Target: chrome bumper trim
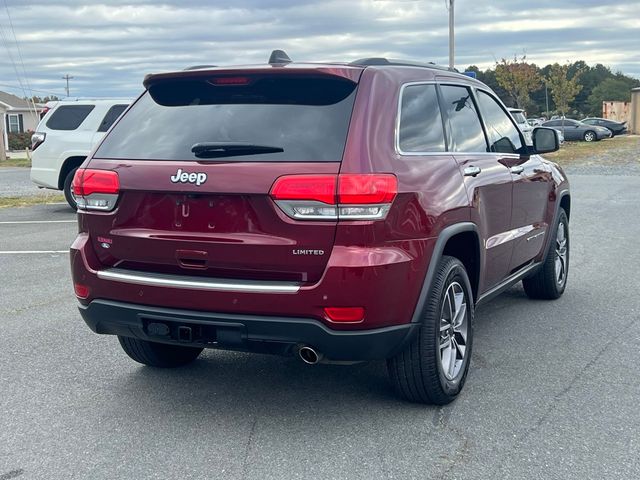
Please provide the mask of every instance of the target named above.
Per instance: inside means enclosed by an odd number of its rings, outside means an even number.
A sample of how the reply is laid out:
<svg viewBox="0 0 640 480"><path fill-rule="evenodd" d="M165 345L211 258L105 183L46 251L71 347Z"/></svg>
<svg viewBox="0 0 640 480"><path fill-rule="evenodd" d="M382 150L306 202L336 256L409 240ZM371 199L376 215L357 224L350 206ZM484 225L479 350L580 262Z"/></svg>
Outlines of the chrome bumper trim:
<svg viewBox="0 0 640 480"><path fill-rule="evenodd" d="M136 271L114 268L96 272L99 279L110 281L149 286L215 291L241 292L248 293L277 293L286 294L297 293L300 288L299 284L292 282L279 282L248 280L236 280L163 274Z"/></svg>

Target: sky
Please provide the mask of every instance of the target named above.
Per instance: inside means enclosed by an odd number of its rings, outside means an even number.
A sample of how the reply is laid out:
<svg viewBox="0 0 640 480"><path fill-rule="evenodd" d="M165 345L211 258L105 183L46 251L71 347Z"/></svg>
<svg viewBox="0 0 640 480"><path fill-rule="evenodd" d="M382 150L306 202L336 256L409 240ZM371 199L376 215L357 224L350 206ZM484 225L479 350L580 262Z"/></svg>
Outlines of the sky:
<svg viewBox="0 0 640 480"><path fill-rule="evenodd" d="M221 65L265 63L272 49L284 49L294 61L349 61L368 56L382 56L448 64L448 13L446 0L231 0L227 1L179 0L0 0L0 89L22 96L30 91L39 96L52 95L65 96L65 75L73 76L69 83L71 97L134 97L142 91L142 80L147 73L182 69L190 65L209 64ZM543 66L549 63L583 60L591 65L602 63L617 71L640 79L640 1L580 0L455 0L456 50L456 68L463 69L471 63L487 69L500 59L526 54L527 60Z"/></svg>

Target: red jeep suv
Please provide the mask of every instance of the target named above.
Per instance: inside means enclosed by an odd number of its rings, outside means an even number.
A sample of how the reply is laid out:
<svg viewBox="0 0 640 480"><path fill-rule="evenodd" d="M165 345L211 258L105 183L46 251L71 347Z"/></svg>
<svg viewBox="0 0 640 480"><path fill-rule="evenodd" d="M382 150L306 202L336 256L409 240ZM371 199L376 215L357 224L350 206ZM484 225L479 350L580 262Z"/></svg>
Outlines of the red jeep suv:
<svg viewBox="0 0 640 480"><path fill-rule="evenodd" d="M568 274L570 193L563 170L537 155L559 148L555 130L537 127L529 147L502 103L491 90L479 81L435 65L370 58L349 63L295 64L282 51L274 51L268 64L236 67L203 67L145 77L145 91L126 111L76 173L72 186L78 205L79 234L71 247L72 277L82 316L93 332L118 335L122 347L133 360L155 367L175 367L195 360L204 348L212 348L299 356L306 364L386 359L392 384L405 399L442 405L453 400L463 388L471 356L475 307L521 280L529 297L554 299L563 294Z"/></svg>

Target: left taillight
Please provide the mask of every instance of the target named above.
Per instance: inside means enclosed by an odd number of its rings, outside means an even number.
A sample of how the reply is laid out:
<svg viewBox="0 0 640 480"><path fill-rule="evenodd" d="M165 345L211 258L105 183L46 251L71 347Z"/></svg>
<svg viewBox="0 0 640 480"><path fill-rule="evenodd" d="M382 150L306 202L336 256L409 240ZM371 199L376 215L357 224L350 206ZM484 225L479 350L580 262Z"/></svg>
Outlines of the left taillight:
<svg viewBox="0 0 640 480"><path fill-rule="evenodd" d="M290 217L301 220L380 220L385 218L397 193L397 178L392 174L344 174L330 175L286 175L278 178L272 186L270 194L278 206Z"/></svg>
<svg viewBox="0 0 640 480"><path fill-rule="evenodd" d="M33 151L46 140L46 133L42 132L34 132L31 137L31 150Z"/></svg>
<svg viewBox="0 0 640 480"><path fill-rule="evenodd" d="M113 210L118 200L120 188L119 179L117 172L109 170L85 169L78 169L75 174L72 184L72 190L76 200L79 209L107 211Z"/></svg>

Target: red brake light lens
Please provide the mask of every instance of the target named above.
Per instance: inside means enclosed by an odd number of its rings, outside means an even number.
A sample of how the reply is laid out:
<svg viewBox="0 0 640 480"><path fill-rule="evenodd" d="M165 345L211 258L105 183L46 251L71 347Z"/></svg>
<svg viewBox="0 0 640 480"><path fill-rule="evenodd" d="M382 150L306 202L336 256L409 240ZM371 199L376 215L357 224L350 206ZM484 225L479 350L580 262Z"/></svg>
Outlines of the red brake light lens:
<svg viewBox="0 0 640 480"><path fill-rule="evenodd" d="M119 179L118 174L114 171L106 170L84 169L78 169L75 174L72 185L73 191L76 196L88 196L94 193L115 194L119 194Z"/></svg>
<svg viewBox="0 0 640 480"><path fill-rule="evenodd" d="M397 180L395 176L390 174L373 174L369 175L349 174L342 174L339 176L338 191L338 203L342 205L386 204L393 202L397 192Z"/></svg>
<svg viewBox="0 0 640 480"><path fill-rule="evenodd" d="M247 77L237 76L235 77L218 77L214 78L209 82L215 85L247 85L250 83L250 79Z"/></svg>
<svg viewBox="0 0 640 480"><path fill-rule="evenodd" d="M324 311L328 319L333 322L352 323L362 322L364 320L365 310L363 307L325 307Z"/></svg>
<svg viewBox="0 0 640 480"><path fill-rule="evenodd" d="M337 175L290 175L277 178L271 190L271 195L274 200L299 200L316 201L331 205L335 205L336 201L336 193Z"/></svg>

